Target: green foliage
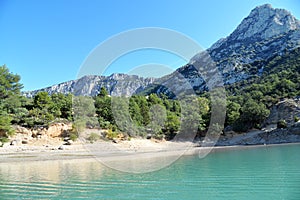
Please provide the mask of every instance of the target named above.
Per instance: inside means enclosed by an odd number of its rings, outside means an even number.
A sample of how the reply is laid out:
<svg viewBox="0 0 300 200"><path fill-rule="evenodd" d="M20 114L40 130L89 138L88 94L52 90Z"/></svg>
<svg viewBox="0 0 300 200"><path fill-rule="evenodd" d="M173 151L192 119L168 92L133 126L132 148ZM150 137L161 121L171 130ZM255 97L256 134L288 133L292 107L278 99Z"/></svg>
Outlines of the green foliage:
<svg viewBox="0 0 300 200"><path fill-rule="evenodd" d="M178 132L180 127L180 121L179 117L175 114L171 112L168 112L167 114L167 118L165 123L163 131L167 140L169 140L173 139Z"/></svg>
<svg viewBox="0 0 300 200"><path fill-rule="evenodd" d="M74 121L73 124L76 131L76 132L80 132L84 131L84 130L86 127L86 119L78 119Z"/></svg>
<svg viewBox="0 0 300 200"><path fill-rule="evenodd" d="M93 143L100 139L100 138L99 134L95 133L91 133L87 139L90 143Z"/></svg>
<svg viewBox="0 0 300 200"><path fill-rule="evenodd" d="M47 92L39 92L34 96L34 100L33 103L34 107L40 109L40 110L44 109L48 109L53 103L50 96L49 96Z"/></svg>
<svg viewBox="0 0 300 200"><path fill-rule="evenodd" d="M235 123L239 119L240 115L240 111L241 107L240 104L237 103L229 100L227 102L226 122L226 125L231 125Z"/></svg>
<svg viewBox="0 0 300 200"><path fill-rule="evenodd" d="M292 98L300 95L300 47L282 55L273 57L268 60L262 60L249 64L244 64L243 69L251 76L247 79L227 86L227 100L217 91L212 91L205 93L200 97L192 98L188 97L182 101L171 99L167 95L150 93L156 91L154 86L147 91L148 96L135 95L130 98L123 97L117 98L110 97L106 89L102 87L97 97L76 97L71 95L57 94L50 95L46 92L39 92L31 100L20 96L20 90L22 86L19 82L20 76L10 73L6 66L0 66L0 137L2 141L14 132L10 124L18 124L23 126L32 127L39 125L48 125L52 120L61 119L74 120L74 125L79 132L88 127L99 127L110 130L108 134L109 138L116 137L117 131L121 131L131 136L144 136L150 132L157 138L172 139L178 132L188 137L191 131L205 132L213 119L221 119L227 104L225 125L230 125L237 131L246 131L254 127L259 128L269 114L269 109L282 98ZM216 124L212 128L218 130L223 126ZM219 110L220 116L210 116ZM278 127L285 127L284 123L279 122ZM263 73L258 74L258 69L263 69ZM241 73L239 68L236 73ZM300 118L295 118L296 122Z"/></svg>
<svg viewBox="0 0 300 200"><path fill-rule="evenodd" d="M260 124L269 116L270 112L265 105L261 102L257 102L251 98L250 98L245 101L245 102L241 108L241 111L240 118L236 119L234 125L234 130L241 132L246 131L251 128L255 127L256 128L260 128Z"/></svg>
<svg viewBox="0 0 300 200"><path fill-rule="evenodd" d="M95 105L95 111L99 119L100 126L103 128L107 128L108 127L103 127L103 125L108 124L115 124L113 115L112 111L111 102L111 97L105 96L101 96L99 95L95 97L94 107Z"/></svg>
<svg viewBox="0 0 300 200"><path fill-rule="evenodd" d="M102 86L98 95L98 97L107 97L108 95L108 94L107 90L103 87Z"/></svg>
<svg viewBox="0 0 300 200"><path fill-rule="evenodd" d="M8 71L10 70L4 65L2 66L0 66L0 99L2 100L8 98L12 96L19 95L21 90L23 86L19 83L20 79L20 76L12 73Z"/></svg>
<svg viewBox="0 0 300 200"><path fill-rule="evenodd" d="M150 109L150 122L147 127L151 130L152 135L159 135L161 134L161 130L165 123L166 119L166 110L164 106L158 104L156 105L152 105Z"/></svg>
<svg viewBox="0 0 300 200"><path fill-rule="evenodd" d="M284 120L279 120L277 123L277 128L287 128L287 122Z"/></svg>
<svg viewBox="0 0 300 200"><path fill-rule="evenodd" d="M51 96L52 102L53 102L51 107L50 108L51 113L57 118L62 118L67 119L71 121L72 119L72 103L73 95L70 94L66 95L59 93L55 94L52 94Z"/></svg>
<svg viewBox="0 0 300 200"><path fill-rule="evenodd" d="M69 135L70 140L75 141L78 139L78 133L76 132L71 132Z"/></svg>
<svg viewBox="0 0 300 200"><path fill-rule="evenodd" d="M14 133L14 131L11 126L11 120L12 120L10 116L5 112L4 111L0 111L0 138L6 138Z"/></svg>
<svg viewBox="0 0 300 200"><path fill-rule="evenodd" d="M21 105L19 96L20 94L20 90L23 86L19 83L20 77L20 76L11 73L5 65L1 66L0 67L0 140L5 141L8 136L12 135L14 131L11 125L15 113Z"/></svg>
<svg viewBox="0 0 300 200"><path fill-rule="evenodd" d="M110 140L111 140L117 137L118 133L113 131L114 130L110 129L106 132L106 136L105 137Z"/></svg>

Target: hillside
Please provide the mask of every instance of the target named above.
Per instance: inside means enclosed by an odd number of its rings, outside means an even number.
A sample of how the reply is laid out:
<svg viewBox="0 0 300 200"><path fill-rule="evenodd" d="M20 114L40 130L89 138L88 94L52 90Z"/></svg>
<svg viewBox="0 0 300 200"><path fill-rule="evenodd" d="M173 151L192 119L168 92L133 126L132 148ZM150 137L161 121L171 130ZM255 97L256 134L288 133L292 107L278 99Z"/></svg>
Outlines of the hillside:
<svg viewBox="0 0 300 200"><path fill-rule="evenodd" d="M30 92L24 92L24 96L31 97L39 91L46 91L50 94L57 93L72 93L76 95L94 96L99 92L102 85L108 90L111 95L117 96L124 95L128 96L133 94L142 93L165 93L169 95L173 93L179 94L192 88L196 94L200 94L209 89L206 84L211 68L203 65L214 65L220 74L224 84L228 85L246 80L250 78L254 75L261 76L272 58L284 55L300 46L300 22L289 12L283 9L274 9L271 5L267 4L253 9L250 13L228 37L219 40L204 52L201 52L193 57L188 64L178 69L173 73L159 79L148 78L144 78L122 74L114 74L108 77L98 76L90 76L81 78L77 80L63 83L39 90ZM203 61L208 58L210 61ZM119 87L115 88L116 84Z"/></svg>
<svg viewBox="0 0 300 200"><path fill-rule="evenodd" d="M35 91L23 92L23 96L32 98L18 97L19 86L14 94L3 94L4 98L0 102L3 111L2 115L4 126L1 137L5 138L12 132L8 125L13 124L33 128L43 126L47 126L57 119L62 119L74 122L75 129L71 131L69 135L85 127L106 129L110 131L103 138L112 139L123 133L127 137L138 136L145 137L149 135L159 139L163 138L170 140L181 134L193 133L190 139L195 137L201 140L210 131L221 133L233 132L237 133L246 132L254 128L268 130L267 126L282 128L289 128L299 121L300 117L298 106L300 91L300 22L286 10L273 8L268 4L254 8L235 30L227 37L218 41L208 49L194 56L189 63L166 76L159 78L144 78L133 75L119 74L114 74L108 77L91 75ZM210 90L223 85L226 91L216 102L211 95ZM12 76L4 65L1 69L4 73L4 77ZM211 120L214 117L220 119L218 124ZM15 77L12 81L16 80L16 86L19 79ZM14 90L8 85L7 91ZM179 97L186 97L183 101ZM123 98L114 98L120 96Z"/></svg>

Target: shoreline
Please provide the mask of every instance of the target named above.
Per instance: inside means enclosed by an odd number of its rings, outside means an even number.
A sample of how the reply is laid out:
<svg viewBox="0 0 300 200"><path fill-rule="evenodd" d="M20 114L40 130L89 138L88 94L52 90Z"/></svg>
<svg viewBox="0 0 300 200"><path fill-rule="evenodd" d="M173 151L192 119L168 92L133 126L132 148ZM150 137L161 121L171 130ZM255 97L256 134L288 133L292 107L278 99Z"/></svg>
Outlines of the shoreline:
<svg viewBox="0 0 300 200"><path fill-rule="evenodd" d="M265 148L277 146L300 145L300 143L282 143L278 144L258 145L242 145L224 146L202 147L197 147L190 144L179 144L179 148L175 148L156 150L153 149L144 151L126 151L115 148L108 149L108 151L103 151L103 148L97 149L98 147L103 146L104 148L108 148L104 144L111 146L111 144L107 142L103 142L96 144L89 144L89 146L77 144L72 147L62 150L44 149L38 148L28 149L25 151L15 149L17 148L12 148L11 151L3 151L3 149L0 149L0 165L3 164L35 162L54 161L78 161L82 162L87 161L99 161L103 164L101 161L106 162L110 162L134 160L153 159L173 157L175 160L183 156L188 156L199 155L200 152L204 153L204 157L207 154L228 151L232 151L249 149L258 148ZM97 151L91 151L95 149L96 147Z"/></svg>

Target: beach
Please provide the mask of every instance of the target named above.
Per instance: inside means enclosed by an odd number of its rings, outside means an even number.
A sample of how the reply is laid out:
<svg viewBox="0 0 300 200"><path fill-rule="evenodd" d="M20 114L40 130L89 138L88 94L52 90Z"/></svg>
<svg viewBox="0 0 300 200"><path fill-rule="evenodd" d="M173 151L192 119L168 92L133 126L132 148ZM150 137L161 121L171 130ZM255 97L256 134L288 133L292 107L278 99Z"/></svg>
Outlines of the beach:
<svg viewBox="0 0 300 200"><path fill-rule="evenodd" d="M47 146L43 145L39 146L22 145L16 146L7 146L0 148L0 164L4 163L23 162L43 161L60 160L77 160L84 161L99 160L110 162L124 160L146 159L166 157L179 157L185 155L206 155L211 152L217 152L231 150L238 150L252 148L266 148L271 146L280 145L300 144L300 143L287 143L279 144L257 145L241 145L223 146L199 147L199 144L188 142L179 142L161 141L141 139L133 139L130 141L123 141L117 144L110 141L102 141L91 144L85 144L78 142L72 145L65 145L61 146L59 145Z"/></svg>

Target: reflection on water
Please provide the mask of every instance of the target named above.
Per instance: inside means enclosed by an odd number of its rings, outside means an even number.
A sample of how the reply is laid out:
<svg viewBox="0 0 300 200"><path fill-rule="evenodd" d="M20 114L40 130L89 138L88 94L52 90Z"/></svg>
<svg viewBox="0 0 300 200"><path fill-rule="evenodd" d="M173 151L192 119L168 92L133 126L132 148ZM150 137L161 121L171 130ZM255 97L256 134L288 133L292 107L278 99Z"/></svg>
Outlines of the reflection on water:
<svg viewBox="0 0 300 200"><path fill-rule="evenodd" d="M299 199L300 195L300 167L300 145L289 145L291 146L270 147L213 153L201 160L196 156L184 156L172 165L156 172L140 174L123 173L106 167L95 160L52 161L21 163L0 163L0 199L117 199L198 199L283 199Z"/></svg>
<svg viewBox="0 0 300 200"><path fill-rule="evenodd" d="M36 181L40 180L47 181L54 183L59 183L69 179L71 177L88 180L91 179L97 175L97 178L100 178L102 173L106 168L98 162L93 161L77 160L67 160L65 161L51 161L31 162L4 164L0 164L0 179L15 180L26 182Z"/></svg>

